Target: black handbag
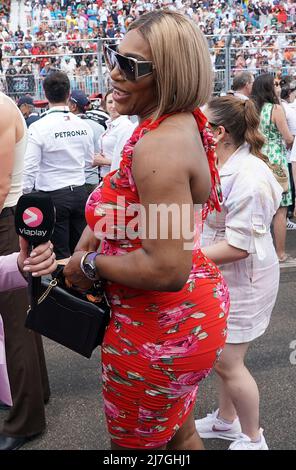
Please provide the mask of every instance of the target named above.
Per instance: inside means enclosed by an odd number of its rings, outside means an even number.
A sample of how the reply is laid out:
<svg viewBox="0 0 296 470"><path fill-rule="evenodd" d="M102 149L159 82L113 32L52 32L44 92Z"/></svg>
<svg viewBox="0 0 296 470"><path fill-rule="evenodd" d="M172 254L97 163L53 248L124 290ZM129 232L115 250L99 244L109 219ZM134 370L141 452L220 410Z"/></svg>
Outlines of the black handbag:
<svg viewBox="0 0 296 470"><path fill-rule="evenodd" d="M82 295L75 290L66 288L62 274L62 270L60 270L57 276L52 280L41 280L40 296L34 308L29 308L25 326L30 329L41 334L58 343L80 354L85 357L90 358L93 351L96 347L102 343L105 331L110 319L110 308L101 287L96 286L91 290Z"/></svg>

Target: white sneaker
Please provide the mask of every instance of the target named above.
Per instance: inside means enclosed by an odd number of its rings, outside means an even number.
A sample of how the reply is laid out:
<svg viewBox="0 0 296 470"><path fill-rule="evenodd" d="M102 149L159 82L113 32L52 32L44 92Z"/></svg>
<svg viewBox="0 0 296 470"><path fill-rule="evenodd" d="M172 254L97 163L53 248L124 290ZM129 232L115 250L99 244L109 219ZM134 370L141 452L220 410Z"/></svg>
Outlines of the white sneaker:
<svg viewBox="0 0 296 470"><path fill-rule="evenodd" d="M240 423L238 418L235 419L232 424L228 424L218 418L219 409L214 412L207 415L205 418L201 419L195 420L196 429L199 434L201 438L212 438L230 440L234 440L238 439L241 433L241 428Z"/></svg>
<svg viewBox="0 0 296 470"><path fill-rule="evenodd" d="M268 450L268 448L267 444L263 435L263 429L260 429L260 441L258 442L252 442L250 438L246 435L242 433L240 435L238 439L237 439L230 445L228 450Z"/></svg>
<svg viewBox="0 0 296 470"><path fill-rule="evenodd" d="M296 223L292 222L291 220L287 218L286 226L287 230L296 230Z"/></svg>

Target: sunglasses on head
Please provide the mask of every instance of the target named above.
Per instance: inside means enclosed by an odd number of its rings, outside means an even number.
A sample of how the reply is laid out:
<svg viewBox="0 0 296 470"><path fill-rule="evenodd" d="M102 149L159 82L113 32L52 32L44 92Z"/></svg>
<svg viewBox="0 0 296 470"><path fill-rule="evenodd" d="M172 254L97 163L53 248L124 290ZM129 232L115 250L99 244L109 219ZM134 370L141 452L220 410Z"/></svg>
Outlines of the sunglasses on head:
<svg viewBox="0 0 296 470"><path fill-rule="evenodd" d="M104 45L104 55L106 64L110 72L117 66L120 72L126 79L131 81L135 81L141 78L152 74L155 67L151 61L144 61L140 60L130 57L125 56L117 52L117 45Z"/></svg>

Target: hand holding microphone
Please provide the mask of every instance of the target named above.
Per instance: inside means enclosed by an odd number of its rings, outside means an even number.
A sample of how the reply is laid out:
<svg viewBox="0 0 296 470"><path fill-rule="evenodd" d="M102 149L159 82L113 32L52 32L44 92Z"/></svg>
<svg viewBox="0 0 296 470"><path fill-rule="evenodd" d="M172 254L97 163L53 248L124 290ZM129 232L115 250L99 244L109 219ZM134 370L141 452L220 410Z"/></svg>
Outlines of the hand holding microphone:
<svg viewBox="0 0 296 470"><path fill-rule="evenodd" d="M29 245L28 241L20 237L20 253L18 257L18 266L21 273L25 275L31 273L33 277L41 276L45 275L50 274L57 269L56 257L53 251L53 244L49 241L43 244L39 245L29 254Z"/></svg>
<svg viewBox="0 0 296 470"><path fill-rule="evenodd" d="M22 269L23 262L23 271L29 273L29 291L31 308L35 307L38 301L41 282L36 276L46 274L49 262L53 263L52 253L49 254L51 245L47 246L38 246L48 243L53 233L55 222L55 208L51 198L46 193L39 192L23 195L19 200L16 208L15 219L15 226L17 234L27 241L21 248L19 267ZM31 255L28 257L28 250ZM52 259L48 261L48 256ZM38 270L36 272L36 266L38 266Z"/></svg>

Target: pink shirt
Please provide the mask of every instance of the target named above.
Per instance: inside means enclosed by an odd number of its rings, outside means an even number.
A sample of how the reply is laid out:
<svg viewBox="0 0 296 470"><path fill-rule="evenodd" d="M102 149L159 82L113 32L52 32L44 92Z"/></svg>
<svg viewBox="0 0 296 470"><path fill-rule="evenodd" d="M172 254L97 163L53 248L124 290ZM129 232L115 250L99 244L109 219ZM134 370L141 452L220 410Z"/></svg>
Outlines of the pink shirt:
<svg viewBox="0 0 296 470"><path fill-rule="evenodd" d="M27 283L21 274L18 268L17 263L18 253L14 253L6 256L0 256L0 292L7 290L21 288L27 286Z"/></svg>
<svg viewBox="0 0 296 470"><path fill-rule="evenodd" d="M2 291L26 287L27 283L19 271L17 263L18 253L5 256L0 256L0 291ZM4 331L2 319L0 314L0 400L8 405L12 405L12 400L8 377L6 365Z"/></svg>

